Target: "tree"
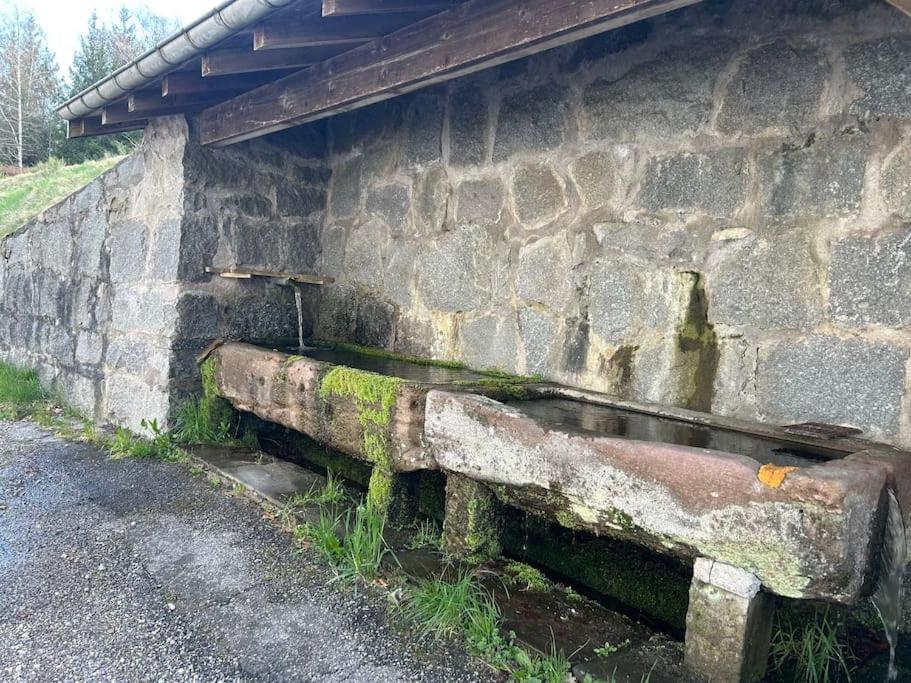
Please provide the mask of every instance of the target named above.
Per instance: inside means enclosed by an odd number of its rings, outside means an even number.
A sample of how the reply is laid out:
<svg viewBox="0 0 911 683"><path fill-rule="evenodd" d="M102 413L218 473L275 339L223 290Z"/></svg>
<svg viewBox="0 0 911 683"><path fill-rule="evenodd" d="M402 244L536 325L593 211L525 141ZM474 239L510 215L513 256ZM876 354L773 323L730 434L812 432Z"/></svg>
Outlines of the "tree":
<svg viewBox="0 0 911 683"><path fill-rule="evenodd" d="M54 59L46 45L46 38L31 13L20 11L17 7L0 17L0 156L3 162L20 167L46 159L49 155L53 125L53 106L61 91L58 70Z"/></svg>
<svg viewBox="0 0 911 683"><path fill-rule="evenodd" d="M70 69L69 80L70 97L87 88L138 56L177 30L179 26L176 21L164 18L147 9L131 10L124 6L111 22L103 22L94 10L90 16L86 30L81 36ZM56 153L69 163L74 163L111 154L124 153L135 147L142 133L123 133L103 137L61 141Z"/></svg>

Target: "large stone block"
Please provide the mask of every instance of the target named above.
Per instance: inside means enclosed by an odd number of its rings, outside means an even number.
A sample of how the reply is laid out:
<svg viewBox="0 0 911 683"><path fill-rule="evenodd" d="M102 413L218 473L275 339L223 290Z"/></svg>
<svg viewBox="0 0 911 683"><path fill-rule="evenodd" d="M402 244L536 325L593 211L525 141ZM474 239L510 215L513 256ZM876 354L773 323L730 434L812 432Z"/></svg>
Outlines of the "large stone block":
<svg viewBox="0 0 911 683"><path fill-rule="evenodd" d="M501 104L493 151L493 161L500 161L518 153L537 153L551 150L562 144L570 134L571 121L570 116L570 105L571 91L564 86L549 85L539 87L507 97Z"/></svg>
<svg viewBox="0 0 911 683"><path fill-rule="evenodd" d="M80 364L90 366L96 366L100 364L102 360L104 352L104 340L103 335L95 332L83 331L78 334L76 344L75 357L75 361Z"/></svg>
<svg viewBox="0 0 911 683"><path fill-rule="evenodd" d="M729 82L717 120L718 128L727 133L760 133L769 128L780 129L785 133L801 132L810 128L815 121L829 74L830 68L822 52L814 48L794 49L781 39L757 48L749 53Z"/></svg>
<svg viewBox="0 0 911 683"><path fill-rule="evenodd" d="M168 417L170 409L170 396L166 388L150 386L138 378L117 372L107 376L104 383L103 416L110 421L138 433L147 433L142 424L143 420L155 420L162 429L168 429Z"/></svg>
<svg viewBox="0 0 911 683"><path fill-rule="evenodd" d="M142 335L116 335L111 338L104 354L104 362L107 373L116 372L128 373L149 386L166 386L169 375L171 351L168 343Z"/></svg>
<svg viewBox="0 0 911 683"><path fill-rule="evenodd" d="M713 322L736 327L746 326L762 329L806 329L815 326L822 317L822 300L816 271L809 244L798 234L766 239L749 238L725 246L716 257L716 264L707 274L709 297L709 316Z"/></svg>
<svg viewBox="0 0 911 683"><path fill-rule="evenodd" d="M440 232L443 228L450 202L451 184L446 170L440 166L433 166L415 179L414 194L414 215L416 223L417 232L422 235L431 235Z"/></svg>
<svg viewBox="0 0 911 683"><path fill-rule="evenodd" d="M428 308L443 311L469 311L479 308L490 298L494 274L494 264L497 259L497 245L485 230L472 226L465 226L445 234L426 248L418 265L417 290L423 302Z"/></svg>
<svg viewBox="0 0 911 683"><path fill-rule="evenodd" d="M843 134L813 142L810 146L797 149L784 148L760 159L763 213L768 218L774 220L809 217L825 217L856 212L860 205L863 187L869 141L864 134Z"/></svg>
<svg viewBox="0 0 911 683"><path fill-rule="evenodd" d="M700 210L715 216L730 216L743 202L747 185L748 173L745 151L738 149L728 149L704 153L683 152L666 158L654 159L649 163L638 202L642 207L654 211Z"/></svg>
<svg viewBox="0 0 911 683"><path fill-rule="evenodd" d="M149 229L145 222L137 220L126 220L111 225L108 239L110 258L109 272L112 283L120 283L137 282L145 276L149 239Z"/></svg>
<svg viewBox="0 0 911 683"><path fill-rule="evenodd" d="M480 179L465 180L456 188L456 207L455 220L460 225L470 224L485 228L493 227L499 223L503 216L504 200L504 189L501 181L496 176Z"/></svg>
<svg viewBox="0 0 911 683"><path fill-rule="evenodd" d="M359 156L336 165L333 174L330 200L329 205L334 218L346 218L355 215L360 209L362 197L362 160Z"/></svg>
<svg viewBox="0 0 911 683"><path fill-rule="evenodd" d="M196 282L207 280L211 277L205 271L206 267L214 265L218 248L219 236L216 216L206 212L186 212L182 218L179 252L178 278L183 281Z"/></svg>
<svg viewBox="0 0 911 683"><path fill-rule="evenodd" d="M586 153L575 160L569 168L579 193L586 205L591 208L602 206L616 198L620 191L620 169L615 156L609 152L594 150Z"/></svg>
<svg viewBox="0 0 911 683"><path fill-rule="evenodd" d="M557 334L557 323L550 317L530 308L520 308L518 320L519 333L524 351L525 361L523 372L527 375L536 375L547 376L551 368L550 356Z"/></svg>
<svg viewBox="0 0 911 683"><path fill-rule="evenodd" d="M190 345L201 349L218 336L219 310L219 301L214 295L204 292L185 291L181 293L177 302L177 319L173 334L175 342L185 346ZM170 336L171 331L166 331L166 335Z"/></svg>
<svg viewBox="0 0 911 683"><path fill-rule="evenodd" d="M911 57L911 35L895 35L861 43L850 47L844 53L845 68L848 76L863 94L851 104L852 112L874 116L911 117L911 74L907 67Z"/></svg>
<svg viewBox="0 0 911 683"><path fill-rule="evenodd" d="M709 121L713 107L713 88L718 75L733 47L728 42L716 40L697 48L689 48L686 53L675 51L667 53L655 61L638 67L617 79L596 81L584 89L582 112L583 134L591 138L610 139L616 142L670 138L693 135L702 130Z"/></svg>
<svg viewBox="0 0 911 683"><path fill-rule="evenodd" d="M411 191L409 187L398 183L393 183L373 188L368 195L366 207L367 212L383 221L390 228L393 235L409 234L411 230Z"/></svg>
<svg viewBox="0 0 911 683"><path fill-rule="evenodd" d="M164 218L156 224L150 238L148 260L145 277L147 281L168 282L174 282L178 280L181 266L181 253L183 241L183 223L181 218ZM199 272L194 274L199 279L203 279L205 266L212 264L208 263L202 266Z"/></svg>
<svg viewBox="0 0 911 683"><path fill-rule="evenodd" d="M513 373L518 371L515 321L512 316L499 316L489 315L462 323L460 330L461 353L464 360L469 366L478 369L492 369Z"/></svg>
<svg viewBox="0 0 911 683"><path fill-rule="evenodd" d="M143 332L154 335L169 336L173 331L177 318L177 302L178 288L172 285L150 288L138 288L125 285L114 287L111 309L111 325L114 330L125 332Z"/></svg>
<svg viewBox="0 0 911 683"><path fill-rule="evenodd" d="M573 289L571 266L571 255L563 235L540 239L522 248L519 254L516 278L516 291L519 297L528 302L542 304L560 313L568 306Z"/></svg>
<svg viewBox="0 0 911 683"><path fill-rule="evenodd" d="M441 159L443 118L444 114L442 99L438 93L433 92L429 93L421 92L414 96L406 115L406 121L404 147L404 158L409 164L426 165Z"/></svg>
<svg viewBox="0 0 911 683"><path fill-rule="evenodd" d="M553 218L566 208L566 198L563 181L550 165L543 163L523 163L516 167L512 180L512 192L515 211L520 221L528 227L534 226Z"/></svg>
<svg viewBox="0 0 911 683"><path fill-rule="evenodd" d="M105 241L107 234L107 224L104 212L94 211L86 214L77 222L75 233L75 248L74 265L77 272L84 275L100 276Z"/></svg>
<svg viewBox="0 0 911 683"><path fill-rule="evenodd" d="M890 437L897 431L906 379L907 350L881 343L874 343L859 339L844 339L832 336L816 335L797 341L786 341L760 351L757 373L758 401L760 410L769 420L781 422L816 421L853 426L870 431L873 437Z"/></svg>
<svg viewBox="0 0 911 683"><path fill-rule="evenodd" d="M488 102L484 93L479 87L469 85L454 89L449 96L449 126L450 148L449 155L450 163L457 166L477 166L487 159L489 120Z"/></svg>
<svg viewBox="0 0 911 683"><path fill-rule="evenodd" d="M321 251L319 239L320 224L316 221L307 218L287 222L280 238L284 251L283 258L279 263L283 272L298 273L312 272L319 259Z"/></svg>
<svg viewBox="0 0 911 683"><path fill-rule="evenodd" d="M245 290L223 298L220 303L220 314L217 336L224 339L238 339L276 344L285 341L296 341L298 334L297 311L292 290L288 287L267 287ZM312 314L309 309L310 299L314 294L306 288L303 292L303 334L306 339L312 332Z"/></svg>
<svg viewBox="0 0 911 683"><path fill-rule="evenodd" d="M356 226L348 237L345 254L345 270L352 281L365 286L380 289L383 281L384 265L382 256L387 238L385 226L378 221L371 221L362 225Z"/></svg>
<svg viewBox="0 0 911 683"><path fill-rule="evenodd" d="M880 184L886 206L892 211L904 217L911 218L911 168L911 137L888 159L883 168Z"/></svg>
<svg viewBox="0 0 911 683"><path fill-rule="evenodd" d="M671 272L643 262L609 256L598 259L592 266L590 288L590 303L589 307L591 330L607 343L619 343L646 330L670 330L674 328L681 299L681 283Z"/></svg>
<svg viewBox="0 0 911 683"><path fill-rule="evenodd" d="M383 289L386 296L402 308L410 308L412 301L411 289L416 264L418 260L419 248L412 243L394 239L390 244L384 275Z"/></svg>
<svg viewBox="0 0 911 683"><path fill-rule="evenodd" d="M861 327L871 324L893 327L903 327L911 323L911 225L906 225L894 232L873 237L861 236L842 239L833 245L829 279L829 304L832 317L840 323L852 327Z"/></svg>

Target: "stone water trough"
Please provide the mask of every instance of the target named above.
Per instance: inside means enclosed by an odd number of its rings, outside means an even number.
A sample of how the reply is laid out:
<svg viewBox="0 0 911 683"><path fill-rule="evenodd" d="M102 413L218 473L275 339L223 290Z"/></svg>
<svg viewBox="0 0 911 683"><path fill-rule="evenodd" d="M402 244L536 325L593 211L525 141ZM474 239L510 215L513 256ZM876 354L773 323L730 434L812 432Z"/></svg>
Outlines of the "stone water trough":
<svg viewBox="0 0 911 683"><path fill-rule="evenodd" d="M776 595L854 605L873 592L879 572L880 552L892 496L905 511L911 510L911 453L869 443L842 431L808 425L780 428L659 406L619 401L603 395L552 385L522 383L473 372L336 350L314 349L295 355L232 342L216 349L211 356L218 393L239 409L302 432L323 443L374 465L369 494L387 505L394 498L397 473L439 468L448 476L444 541L454 554L475 555L496 546L498 506L508 505L553 519L564 526L625 539L693 562L694 574L687 617L686 662L715 681L757 681L765 670Z"/></svg>

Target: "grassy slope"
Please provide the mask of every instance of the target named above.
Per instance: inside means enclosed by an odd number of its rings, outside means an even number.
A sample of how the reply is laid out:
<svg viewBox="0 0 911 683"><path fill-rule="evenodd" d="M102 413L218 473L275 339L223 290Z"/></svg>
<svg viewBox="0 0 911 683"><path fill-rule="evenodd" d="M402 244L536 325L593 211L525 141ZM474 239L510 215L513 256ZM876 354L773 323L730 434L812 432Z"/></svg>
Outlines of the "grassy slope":
<svg viewBox="0 0 911 683"><path fill-rule="evenodd" d="M31 172L12 177L0 179L0 239L45 209L55 204L85 185L118 162L123 157L110 157L101 160L85 162L77 165L64 166L53 163L43 164Z"/></svg>

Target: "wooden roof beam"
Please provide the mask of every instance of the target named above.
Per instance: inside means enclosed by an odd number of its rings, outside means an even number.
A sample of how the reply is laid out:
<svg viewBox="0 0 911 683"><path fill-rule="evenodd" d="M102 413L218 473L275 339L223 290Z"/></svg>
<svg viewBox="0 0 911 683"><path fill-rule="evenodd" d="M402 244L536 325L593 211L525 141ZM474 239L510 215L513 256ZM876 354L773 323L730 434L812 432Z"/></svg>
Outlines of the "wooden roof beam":
<svg viewBox="0 0 911 683"><path fill-rule="evenodd" d="M264 71L247 74L234 74L221 77L217 76L203 77L199 70L192 72L174 72L165 76L161 83L161 97L175 97L189 95L197 95L238 92L254 89L291 73L293 69L282 69L273 71Z"/></svg>
<svg viewBox="0 0 911 683"><path fill-rule="evenodd" d="M322 16L346 16L360 14L378 14L416 12L436 12L450 9L457 5L460 0L323 0L322 7Z"/></svg>
<svg viewBox="0 0 911 683"><path fill-rule="evenodd" d="M317 14L298 13L277 13L254 28L254 50L261 50L336 45L356 46L395 31L410 23L420 20L430 15L426 12L383 16L349 17L344 19L330 18L322 18Z"/></svg>
<svg viewBox="0 0 911 683"><path fill-rule="evenodd" d="M136 120L109 125L102 125L102 116L92 116L79 119L73 120L67 122L67 139L74 139L139 130L144 128L147 124L147 120Z"/></svg>
<svg viewBox="0 0 911 683"><path fill-rule="evenodd" d="M158 90L136 91L127 98L127 113L132 114L141 114L147 117L161 116L190 111L198 111L204 108L215 104L231 97L233 93L209 93L172 96L165 98L161 96ZM243 91L234 89L233 94Z"/></svg>
<svg viewBox="0 0 911 683"><path fill-rule="evenodd" d="M262 50L258 51L242 48L219 49L207 52L203 57L201 72L203 77L259 72L290 68L301 68L312 65L339 53L346 46L326 46L326 47Z"/></svg>
<svg viewBox="0 0 911 683"><path fill-rule="evenodd" d="M201 139L204 144L226 145L249 139L349 110L481 70L698 2L693 0L524 0L519 6L513 0L469 0L456 8L433 16L319 64L205 110L201 117Z"/></svg>

